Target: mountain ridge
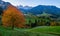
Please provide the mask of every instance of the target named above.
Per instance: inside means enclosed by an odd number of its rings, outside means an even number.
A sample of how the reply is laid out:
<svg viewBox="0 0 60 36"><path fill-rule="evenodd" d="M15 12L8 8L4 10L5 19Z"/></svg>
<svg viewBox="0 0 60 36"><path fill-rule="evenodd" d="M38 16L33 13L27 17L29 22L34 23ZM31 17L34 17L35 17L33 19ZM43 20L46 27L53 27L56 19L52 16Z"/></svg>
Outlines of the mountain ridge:
<svg viewBox="0 0 60 36"><path fill-rule="evenodd" d="M25 11L25 15L27 13L31 13L35 15L40 14L42 14L44 12L51 14L58 15L60 16L59 12L60 14L60 8L56 7L56 6L44 5L39 5L37 6L30 8L32 9L28 8L29 9L19 8L19 10L20 10L24 13Z"/></svg>

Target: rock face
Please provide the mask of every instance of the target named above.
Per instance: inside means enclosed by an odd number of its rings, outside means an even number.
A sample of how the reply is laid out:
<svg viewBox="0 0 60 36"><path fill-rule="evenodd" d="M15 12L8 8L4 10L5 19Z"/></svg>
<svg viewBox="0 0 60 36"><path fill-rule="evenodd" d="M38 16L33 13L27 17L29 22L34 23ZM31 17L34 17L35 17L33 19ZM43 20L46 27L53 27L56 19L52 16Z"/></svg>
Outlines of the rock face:
<svg viewBox="0 0 60 36"><path fill-rule="evenodd" d="M5 10L7 8L8 4L11 4L8 2L0 1L0 7L4 8L2 9Z"/></svg>

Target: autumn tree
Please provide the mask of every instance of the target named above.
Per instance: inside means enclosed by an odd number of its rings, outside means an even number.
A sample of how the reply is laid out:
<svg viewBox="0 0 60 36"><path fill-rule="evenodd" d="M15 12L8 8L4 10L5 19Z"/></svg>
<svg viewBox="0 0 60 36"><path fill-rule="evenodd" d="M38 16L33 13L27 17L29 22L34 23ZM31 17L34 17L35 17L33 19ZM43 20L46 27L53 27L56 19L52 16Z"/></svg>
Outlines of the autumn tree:
<svg viewBox="0 0 60 36"><path fill-rule="evenodd" d="M53 19L50 23L51 25L49 26L56 26L57 22L54 20Z"/></svg>
<svg viewBox="0 0 60 36"><path fill-rule="evenodd" d="M9 5L6 10L5 9L2 17L3 26L9 27L9 26L13 27L11 28L14 29L14 27L18 27L23 28L25 24L25 19L23 14L15 7L11 5Z"/></svg>

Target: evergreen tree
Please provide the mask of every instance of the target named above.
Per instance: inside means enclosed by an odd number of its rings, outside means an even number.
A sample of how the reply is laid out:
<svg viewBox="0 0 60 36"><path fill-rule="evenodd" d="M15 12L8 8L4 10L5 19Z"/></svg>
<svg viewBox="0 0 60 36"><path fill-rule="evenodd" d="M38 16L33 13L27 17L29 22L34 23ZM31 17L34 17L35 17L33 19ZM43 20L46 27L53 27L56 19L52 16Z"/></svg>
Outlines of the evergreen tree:
<svg viewBox="0 0 60 36"><path fill-rule="evenodd" d="M3 10L1 6L0 9L0 16L3 12Z"/></svg>
<svg viewBox="0 0 60 36"><path fill-rule="evenodd" d="M0 8L0 25L2 25L2 20L1 22L3 10L1 6Z"/></svg>

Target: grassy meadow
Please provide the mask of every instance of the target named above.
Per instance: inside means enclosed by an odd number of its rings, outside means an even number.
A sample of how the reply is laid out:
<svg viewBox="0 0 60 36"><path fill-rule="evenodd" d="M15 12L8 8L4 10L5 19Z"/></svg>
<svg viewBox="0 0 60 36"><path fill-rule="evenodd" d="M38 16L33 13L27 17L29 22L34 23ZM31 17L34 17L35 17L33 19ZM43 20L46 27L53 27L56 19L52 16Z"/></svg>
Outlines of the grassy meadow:
<svg viewBox="0 0 60 36"><path fill-rule="evenodd" d="M17 28L15 27L13 31L11 28L12 27L8 27L6 28L2 26L0 26L0 36L60 36L60 26L39 26L32 28ZM43 18L37 19L39 18L26 18L26 20L27 20L25 24L35 23L35 19L40 20ZM45 20L46 22L46 19L42 19ZM31 22L28 21L31 20ZM49 21L48 18L47 20Z"/></svg>
<svg viewBox="0 0 60 36"><path fill-rule="evenodd" d="M18 28L14 28L14 30L7 28L7 29L1 26L0 29L0 36L60 36L60 26L41 26L33 28L27 29Z"/></svg>

